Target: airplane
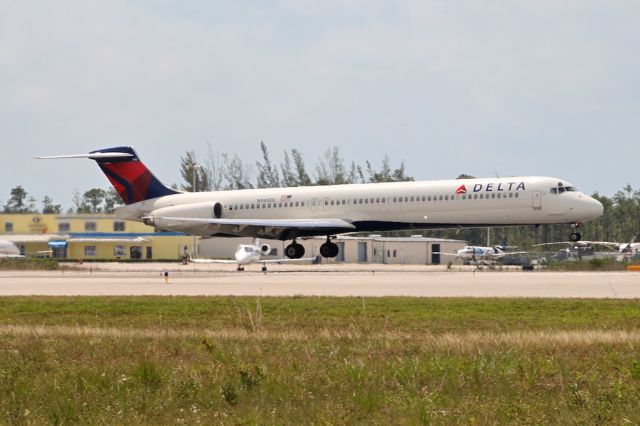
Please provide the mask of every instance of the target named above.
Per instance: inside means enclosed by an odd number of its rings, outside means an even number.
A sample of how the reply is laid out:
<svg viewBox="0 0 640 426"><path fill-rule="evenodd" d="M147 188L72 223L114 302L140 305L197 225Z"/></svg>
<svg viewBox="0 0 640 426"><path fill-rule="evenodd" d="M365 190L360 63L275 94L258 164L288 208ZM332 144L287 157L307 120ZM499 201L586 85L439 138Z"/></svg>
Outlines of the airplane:
<svg viewBox="0 0 640 426"><path fill-rule="evenodd" d="M541 246L565 245L567 247L560 250L556 255L559 260L566 259L572 259L578 257L586 257L615 258L619 261L628 260L640 253L640 243L636 243L634 238L628 243L611 242L601 241L591 241L583 240L575 242L569 241L545 243L534 245ZM598 251L594 251L596 246L606 247L614 250Z"/></svg>
<svg viewBox="0 0 640 426"><path fill-rule="evenodd" d="M475 246L466 246L455 253L433 252L446 256L455 256L456 260L461 259L465 262L494 261L509 255L523 254L528 253L523 251L517 252L509 252L505 251L508 249L506 238L499 245L491 247Z"/></svg>
<svg viewBox="0 0 640 426"><path fill-rule="evenodd" d="M5 240L0 240L0 258L24 258L25 256L21 254L19 248L13 243L9 241Z"/></svg>
<svg viewBox="0 0 640 426"><path fill-rule="evenodd" d="M267 263L278 264L296 262L309 262L315 264L319 263L320 257L293 259L288 258L278 259L262 259L262 256L267 255L271 252L271 246L267 244L263 243L256 239L253 244L239 244L235 252L233 260L204 259L200 258L190 258L189 261L193 263L206 263L229 264L237 264L237 271L244 271L244 266L253 263L261 263L263 272L267 272Z"/></svg>
<svg viewBox="0 0 640 426"><path fill-rule="evenodd" d="M343 233L401 230L553 224L569 224L572 228L571 239L577 241L582 238L577 230L584 222L599 217L603 212L602 203L576 190L574 186L562 179L535 176L500 178L312 186L234 190L186 193L166 187L145 166L131 147L122 146L96 150L86 154L36 157L41 159L86 158L95 160L126 204L116 210L116 215L124 220L140 221L148 225L190 235L235 237L244 236L292 241L285 249L285 255L292 260L304 257L304 247L296 241L299 237L326 236L327 240L320 248L320 255L330 258L338 256L338 245L331 241L332 236Z"/></svg>

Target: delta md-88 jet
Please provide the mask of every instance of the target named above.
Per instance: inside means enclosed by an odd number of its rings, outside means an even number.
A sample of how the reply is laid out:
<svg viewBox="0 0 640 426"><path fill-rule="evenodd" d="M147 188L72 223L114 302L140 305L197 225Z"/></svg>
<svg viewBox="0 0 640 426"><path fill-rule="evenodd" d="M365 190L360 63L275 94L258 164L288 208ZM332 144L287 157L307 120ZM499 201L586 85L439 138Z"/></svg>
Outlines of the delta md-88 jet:
<svg viewBox="0 0 640 426"><path fill-rule="evenodd" d="M38 157L45 159L70 158L87 158L95 160L126 204L116 210L116 215L123 219L143 222L158 228L201 236L246 237L293 240L285 249L286 256L293 259L304 257L304 247L296 242L299 237L326 236L327 240L320 248L320 255L331 258L338 256L338 246L330 240L336 234L356 232L556 224L570 224L573 229L570 239L575 242L582 238L576 229L584 222L596 218L603 213L603 206L596 200L576 190L574 186L562 179L536 176L501 178L358 184L234 190L186 193L166 187L149 171L131 147L114 147L77 155Z"/></svg>

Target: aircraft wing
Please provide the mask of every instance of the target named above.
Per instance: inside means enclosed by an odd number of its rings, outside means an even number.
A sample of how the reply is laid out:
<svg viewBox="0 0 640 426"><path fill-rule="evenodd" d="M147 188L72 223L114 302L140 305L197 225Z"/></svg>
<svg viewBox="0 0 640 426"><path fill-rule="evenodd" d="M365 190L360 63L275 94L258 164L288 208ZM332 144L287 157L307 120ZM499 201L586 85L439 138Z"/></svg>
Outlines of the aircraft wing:
<svg viewBox="0 0 640 426"><path fill-rule="evenodd" d="M213 259L195 258L190 258L189 261L193 263L204 264L236 264L239 263L235 260Z"/></svg>
<svg viewBox="0 0 640 426"><path fill-rule="evenodd" d="M234 219L167 217L150 217L156 227L186 232L198 235L207 235L224 234L254 236L277 237L287 232L294 231L302 231L301 233L321 234L325 232L337 232L357 229L354 225L343 219Z"/></svg>
<svg viewBox="0 0 640 426"><path fill-rule="evenodd" d="M520 251L518 252L506 252L491 254L487 255L487 257L495 258L496 259L511 255L525 254L529 253L524 251Z"/></svg>
<svg viewBox="0 0 640 426"><path fill-rule="evenodd" d="M320 255L315 257L311 257L295 259L284 258L278 259L267 259L256 261L256 263L268 263L272 264L293 263L303 263L307 262L316 263L320 263Z"/></svg>

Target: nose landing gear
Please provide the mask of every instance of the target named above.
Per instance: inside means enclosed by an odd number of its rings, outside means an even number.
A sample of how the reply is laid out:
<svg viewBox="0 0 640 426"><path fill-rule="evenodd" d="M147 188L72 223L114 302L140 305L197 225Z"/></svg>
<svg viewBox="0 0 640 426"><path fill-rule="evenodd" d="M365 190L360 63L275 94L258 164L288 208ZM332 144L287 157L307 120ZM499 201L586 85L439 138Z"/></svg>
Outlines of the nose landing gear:
<svg viewBox="0 0 640 426"><path fill-rule="evenodd" d="M579 222L577 223L570 224L573 231L570 235L569 238L571 242L577 242L581 240L581 234L576 230L582 226L582 223Z"/></svg>

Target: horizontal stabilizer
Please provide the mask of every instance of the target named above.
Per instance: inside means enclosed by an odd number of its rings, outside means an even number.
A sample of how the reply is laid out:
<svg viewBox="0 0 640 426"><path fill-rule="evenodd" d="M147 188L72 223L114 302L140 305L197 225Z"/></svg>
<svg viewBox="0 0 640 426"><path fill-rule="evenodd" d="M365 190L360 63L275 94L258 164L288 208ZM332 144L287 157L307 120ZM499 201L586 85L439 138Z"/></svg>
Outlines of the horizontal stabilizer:
<svg viewBox="0 0 640 426"><path fill-rule="evenodd" d="M39 156L34 158L39 159L59 159L82 158L86 158L95 160L99 159L118 158L130 158L135 156L129 153L123 152L114 152L102 153L98 152L96 153L78 154L68 155L46 156Z"/></svg>

